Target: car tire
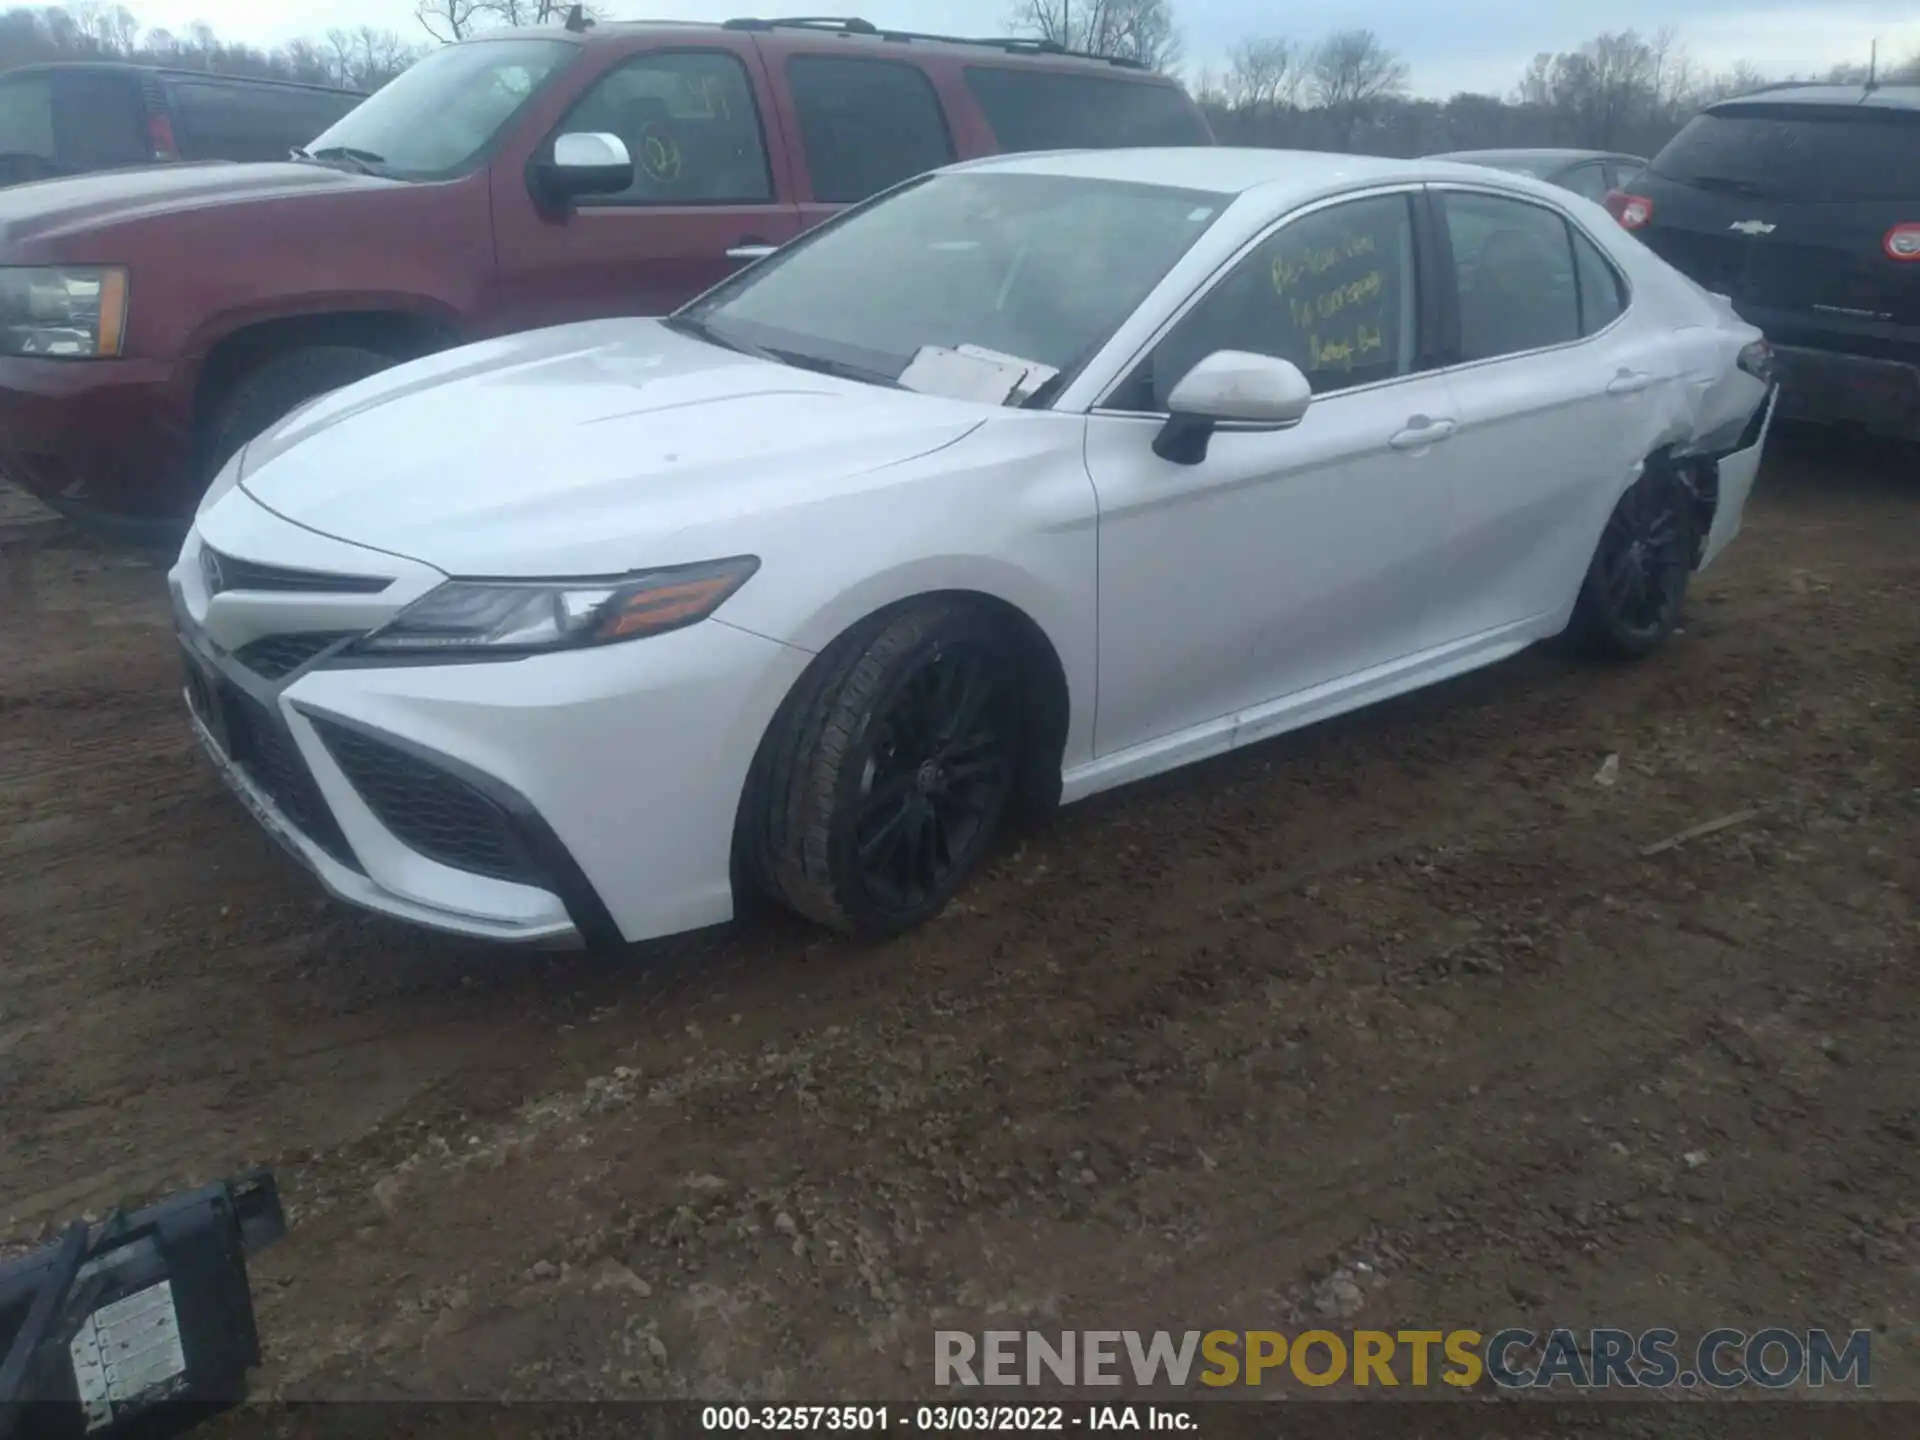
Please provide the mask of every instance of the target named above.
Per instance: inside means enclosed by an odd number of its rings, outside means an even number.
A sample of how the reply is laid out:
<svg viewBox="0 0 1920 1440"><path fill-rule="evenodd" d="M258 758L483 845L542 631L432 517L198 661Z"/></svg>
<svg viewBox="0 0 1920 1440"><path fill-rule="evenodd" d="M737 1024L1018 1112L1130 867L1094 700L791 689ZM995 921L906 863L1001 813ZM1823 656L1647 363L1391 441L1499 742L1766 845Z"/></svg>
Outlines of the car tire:
<svg viewBox="0 0 1920 1440"><path fill-rule="evenodd" d="M341 345L314 345L282 353L243 372L212 409L203 437L200 489L204 489L239 449L307 400L367 377L398 363L393 356L367 348Z"/></svg>
<svg viewBox="0 0 1920 1440"><path fill-rule="evenodd" d="M1015 645L990 615L963 602L928 600L883 613L830 647L812 667L769 734L758 800L757 846L748 867L759 883L800 915L840 932L876 939L908 930L939 913L978 863L1005 820L1017 790L1022 735L1021 670Z"/></svg>
<svg viewBox="0 0 1920 1440"><path fill-rule="evenodd" d="M1568 634L1577 650L1598 659L1639 659L1662 646L1677 627L1698 552L1697 502L1675 465L1660 458L1648 462L1639 478L1626 490L1610 514L1591 561L1576 602Z"/></svg>

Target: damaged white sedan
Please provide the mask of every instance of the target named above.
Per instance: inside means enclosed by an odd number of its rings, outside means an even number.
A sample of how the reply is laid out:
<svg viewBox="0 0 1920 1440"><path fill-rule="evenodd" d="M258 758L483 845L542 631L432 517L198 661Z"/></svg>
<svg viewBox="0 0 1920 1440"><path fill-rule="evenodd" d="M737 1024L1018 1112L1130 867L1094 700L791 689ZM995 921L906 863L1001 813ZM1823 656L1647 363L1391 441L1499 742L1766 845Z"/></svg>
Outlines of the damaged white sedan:
<svg viewBox="0 0 1920 1440"><path fill-rule="evenodd" d="M612 319L493 340L409 363L314 401L244 449L213 486L170 576L194 727L251 813L340 898L468 937L619 944L725 921L754 894L846 931L884 935L937 913L1018 809L1074 800L1488 664L1566 631L1603 656L1645 655L1671 634L1690 580L1738 529L1774 407L1762 336L1579 197L1517 175L1458 165L1219 148L1010 156L935 171L838 217L664 320Z"/></svg>

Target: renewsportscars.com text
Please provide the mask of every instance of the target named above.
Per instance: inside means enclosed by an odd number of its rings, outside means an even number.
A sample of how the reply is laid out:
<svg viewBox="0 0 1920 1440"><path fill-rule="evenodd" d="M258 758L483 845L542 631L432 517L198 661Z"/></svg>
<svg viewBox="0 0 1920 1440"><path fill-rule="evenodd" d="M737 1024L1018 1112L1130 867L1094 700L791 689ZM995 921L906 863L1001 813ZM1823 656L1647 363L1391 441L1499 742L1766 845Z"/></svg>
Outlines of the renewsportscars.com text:
<svg viewBox="0 0 1920 1440"><path fill-rule="evenodd" d="M1464 1330L1248 1331L935 1331L935 1384L946 1387L1063 1385L1072 1386L1252 1387L1290 1382L1310 1386L1471 1388L1487 1380L1501 1389L1732 1389L1749 1386L1771 1389L1871 1386L1871 1332L1713 1329L1690 1341L1671 1329Z"/></svg>

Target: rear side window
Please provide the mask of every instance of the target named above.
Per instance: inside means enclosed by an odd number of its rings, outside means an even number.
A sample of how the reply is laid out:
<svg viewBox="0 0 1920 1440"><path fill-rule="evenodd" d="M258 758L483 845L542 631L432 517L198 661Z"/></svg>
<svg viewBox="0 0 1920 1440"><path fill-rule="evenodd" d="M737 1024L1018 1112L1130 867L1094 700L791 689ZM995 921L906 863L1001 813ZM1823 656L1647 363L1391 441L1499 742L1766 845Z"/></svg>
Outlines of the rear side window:
<svg viewBox="0 0 1920 1440"><path fill-rule="evenodd" d="M937 95L923 71L901 62L817 56L795 56L787 62L787 72L815 200L832 203L854 203L911 177L953 160L954 150Z"/></svg>
<svg viewBox="0 0 1920 1440"><path fill-rule="evenodd" d="M43 73L9 77L0 82L0 159L16 156L28 156L50 161L56 156L51 98L51 78Z"/></svg>
<svg viewBox="0 0 1920 1440"><path fill-rule="evenodd" d="M1057 149L1208 145L1212 139L1201 117L1183 91L1171 85L1044 70L978 66L965 68L965 83L984 114L1003 153Z"/></svg>
<svg viewBox="0 0 1920 1440"><path fill-rule="evenodd" d="M1853 107L1838 112L1807 106L1753 106L1725 109L1696 116L1656 157L1650 168L1654 175L1685 184L1761 198L1833 203L1884 200L1920 201L1920 115Z"/></svg>
<svg viewBox="0 0 1920 1440"><path fill-rule="evenodd" d="M1627 300L1626 288L1618 272L1590 239L1572 227L1568 227L1572 239L1582 335L1592 335L1612 324L1625 311Z"/></svg>
<svg viewBox="0 0 1920 1440"><path fill-rule="evenodd" d="M1444 196L1447 230L1458 281L1461 360L1472 362L1569 343L1582 337L1579 291L1567 224L1554 210L1521 201L1469 192L1448 192Z"/></svg>
<svg viewBox="0 0 1920 1440"><path fill-rule="evenodd" d="M172 127L182 160L222 159L240 161L285 160L293 148L305 146L358 104L360 97L213 81L173 81L169 87Z"/></svg>
<svg viewBox="0 0 1920 1440"><path fill-rule="evenodd" d="M50 101L51 157L61 172L82 172L142 163L152 159L151 143L146 134L139 80L129 73L71 71L52 74L50 89L42 92L42 105ZM31 121L36 138L40 124Z"/></svg>
<svg viewBox="0 0 1920 1440"><path fill-rule="evenodd" d="M1610 188L1603 165L1597 161L1577 166L1561 175L1557 182L1564 188L1578 195L1597 202L1602 201Z"/></svg>

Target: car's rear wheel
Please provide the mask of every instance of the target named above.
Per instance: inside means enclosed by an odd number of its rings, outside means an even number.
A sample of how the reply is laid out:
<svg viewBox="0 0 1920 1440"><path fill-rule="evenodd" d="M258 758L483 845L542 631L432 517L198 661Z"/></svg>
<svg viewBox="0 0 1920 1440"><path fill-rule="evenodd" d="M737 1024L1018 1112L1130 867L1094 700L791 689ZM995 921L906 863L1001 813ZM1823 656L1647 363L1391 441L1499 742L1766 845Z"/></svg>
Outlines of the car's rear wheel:
<svg viewBox="0 0 1920 1440"><path fill-rule="evenodd" d="M823 655L772 734L759 802L757 873L782 901L806 917L838 930L877 938L910 928L939 912L972 871L998 831L1015 791L1021 741L1021 671L1015 646L992 617L962 602L929 601L884 614Z"/></svg>
<svg viewBox="0 0 1920 1440"><path fill-rule="evenodd" d="M1696 499L1675 467L1665 460L1649 462L1640 477L1624 493L1607 521L1575 607L1569 635L1584 651L1602 658L1634 659L1649 654L1665 642L1677 625L1694 566L1698 544Z"/></svg>
<svg viewBox="0 0 1920 1440"><path fill-rule="evenodd" d="M231 457L243 446L307 400L365 378L395 364L394 356L358 346L312 345L285 352L257 364L240 375L212 409L202 436L200 479L201 489L211 482Z"/></svg>

